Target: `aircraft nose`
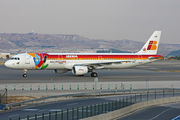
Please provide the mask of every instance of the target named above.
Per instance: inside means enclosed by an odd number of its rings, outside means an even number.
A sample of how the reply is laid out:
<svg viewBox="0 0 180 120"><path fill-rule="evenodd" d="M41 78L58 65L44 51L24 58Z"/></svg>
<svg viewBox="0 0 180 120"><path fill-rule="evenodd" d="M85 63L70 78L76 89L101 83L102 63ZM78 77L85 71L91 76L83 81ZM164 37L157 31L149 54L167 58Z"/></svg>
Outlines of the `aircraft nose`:
<svg viewBox="0 0 180 120"><path fill-rule="evenodd" d="M10 67L11 65L9 61L6 61L5 64L6 67Z"/></svg>

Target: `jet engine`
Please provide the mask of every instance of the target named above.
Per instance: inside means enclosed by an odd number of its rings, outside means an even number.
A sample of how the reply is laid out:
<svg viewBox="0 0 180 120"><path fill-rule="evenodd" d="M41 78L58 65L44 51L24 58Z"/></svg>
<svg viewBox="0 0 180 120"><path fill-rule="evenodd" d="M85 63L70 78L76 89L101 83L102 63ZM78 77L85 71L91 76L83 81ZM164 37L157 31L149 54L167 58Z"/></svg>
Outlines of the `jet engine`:
<svg viewBox="0 0 180 120"><path fill-rule="evenodd" d="M69 70L62 69L56 70L58 69L54 69L53 72L58 74L65 73Z"/></svg>
<svg viewBox="0 0 180 120"><path fill-rule="evenodd" d="M88 73L88 68L85 66L74 66L72 70L72 73L76 75L83 75L87 73Z"/></svg>

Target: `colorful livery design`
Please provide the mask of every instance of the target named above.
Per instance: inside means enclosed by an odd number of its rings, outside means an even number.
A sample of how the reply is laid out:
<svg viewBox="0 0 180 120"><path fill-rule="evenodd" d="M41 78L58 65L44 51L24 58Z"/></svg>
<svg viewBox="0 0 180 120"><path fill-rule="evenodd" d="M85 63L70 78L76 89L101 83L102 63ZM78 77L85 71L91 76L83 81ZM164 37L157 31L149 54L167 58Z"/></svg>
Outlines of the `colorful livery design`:
<svg viewBox="0 0 180 120"><path fill-rule="evenodd" d="M94 71L97 69L120 69L133 67L153 62L159 60L163 59L163 55L157 55L157 52L160 38L161 34L161 31L155 31L146 43L139 52L135 53L27 53L19 54L14 56L9 60L5 63L5 66L16 69L23 69L24 72L23 77L27 77L27 70L31 70L36 69L34 70L47 69L52 70L56 73L64 73L70 71L75 75L79 75L81 76L88 73L89 72L91 72L91 76L94 77L98 76L97 72Z"/></svg>

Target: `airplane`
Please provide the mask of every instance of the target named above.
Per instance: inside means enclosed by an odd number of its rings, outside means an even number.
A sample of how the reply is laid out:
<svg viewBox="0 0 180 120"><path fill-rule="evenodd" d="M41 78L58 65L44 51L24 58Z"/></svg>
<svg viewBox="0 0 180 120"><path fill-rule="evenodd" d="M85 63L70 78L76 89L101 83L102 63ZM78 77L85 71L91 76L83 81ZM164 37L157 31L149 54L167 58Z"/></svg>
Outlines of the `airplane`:
<svg viewBox="0 0 180 120"><path fill-rule="evenodd" d="M84 76L83 75L88 73L91 72L91 77L98 77L98 73L94 70L101 69L120 69L134 67L142 65L156 61L161 60L164 58L162 55L157 55L157 52L161 34L161 31L155 31L142 48L139 52L135 53L26 53L18 54L14 56L9 60L5 62L5 66L10 68L17 69L23 69L24 72L23 77L26 78L27 76L27 70L43 70L41 69L49 70L53 70L55 74L56 73L65 73L71 70L74 75Z"/></svg>

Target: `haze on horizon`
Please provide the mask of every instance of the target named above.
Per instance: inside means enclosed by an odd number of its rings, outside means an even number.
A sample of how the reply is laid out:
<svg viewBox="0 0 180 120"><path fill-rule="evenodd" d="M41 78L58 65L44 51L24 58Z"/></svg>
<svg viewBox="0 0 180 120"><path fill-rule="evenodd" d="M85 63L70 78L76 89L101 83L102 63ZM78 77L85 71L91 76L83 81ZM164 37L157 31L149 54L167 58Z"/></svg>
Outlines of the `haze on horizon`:
<svg viewBox="0 0 180 120"><path fill-rule="evenodd" d="M137 41L145 42L151 35L155 30L161 30L162 32L161 43L165 43L180 44L180 33L179 35L180 27L180 13L179 15L180 7L180 0L0 0L0 33L30 33L33 29L35 33L50 34L75 34L86 37L92 39L99 39L118 40L127 39Z"/></svg>

